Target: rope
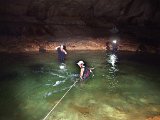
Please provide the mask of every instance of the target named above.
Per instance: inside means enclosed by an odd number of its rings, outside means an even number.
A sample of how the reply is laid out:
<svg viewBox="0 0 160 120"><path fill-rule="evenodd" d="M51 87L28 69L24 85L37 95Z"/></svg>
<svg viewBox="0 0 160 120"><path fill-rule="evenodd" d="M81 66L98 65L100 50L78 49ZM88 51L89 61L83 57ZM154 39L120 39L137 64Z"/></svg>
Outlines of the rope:
<svg viewBox="0 0 160 120"><path fill-rule="evenodd" d="M66 95L72 88L78 81L79 80L75 81L74 83L68 90L61 98L55 105L54 107L53 105L53 107L49 112L43 119L44 120L48 119L47 118L51 113L57 106L62 100Z"/></svg>

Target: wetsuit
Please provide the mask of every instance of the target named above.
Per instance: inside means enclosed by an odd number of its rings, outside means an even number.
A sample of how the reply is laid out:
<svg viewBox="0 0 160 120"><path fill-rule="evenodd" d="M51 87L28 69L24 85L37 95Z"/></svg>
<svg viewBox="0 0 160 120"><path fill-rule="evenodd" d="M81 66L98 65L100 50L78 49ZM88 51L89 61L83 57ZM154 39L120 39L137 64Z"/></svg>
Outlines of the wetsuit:
<svg viewBox="0 0 160 120"><path fill-rule="evenodd" d="M58 59L60 63L64 63L65 59L65 53L63 51L62 52L60 48L57 49L58 55Z"/></svg>
<svg viewBox="0 0 160 120"><path fill-rule="evenodd" d="M118 48L117 44L112 43L112 53L116 53L118 49Z"/></svg>
<svg viewBox="0 0 160 120"><path fill-rule="evenodd" d="M89 68L88 67L84 67L84 72L82 77L84 81L85 80L89 77L91 72Z"/></svg>

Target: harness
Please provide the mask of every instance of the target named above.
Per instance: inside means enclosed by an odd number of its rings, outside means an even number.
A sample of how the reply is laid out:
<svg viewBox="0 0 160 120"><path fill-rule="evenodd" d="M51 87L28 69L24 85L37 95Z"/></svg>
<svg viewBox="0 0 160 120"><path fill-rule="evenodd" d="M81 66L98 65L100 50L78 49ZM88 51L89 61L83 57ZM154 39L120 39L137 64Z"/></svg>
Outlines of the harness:
<svg viewBox="0 0 160 120"><path fill-rule="evenodd" d="M88 78L90 76L90 72L91 73L89 68L88 67L84 67L84 72L82 77L84 80Z"/></svg>

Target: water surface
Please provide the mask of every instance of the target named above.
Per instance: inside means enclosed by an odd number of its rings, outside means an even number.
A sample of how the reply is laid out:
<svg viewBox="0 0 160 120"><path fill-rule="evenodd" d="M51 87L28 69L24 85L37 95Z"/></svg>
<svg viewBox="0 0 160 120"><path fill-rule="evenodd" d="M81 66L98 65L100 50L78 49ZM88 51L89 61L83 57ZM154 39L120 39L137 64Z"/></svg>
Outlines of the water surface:
<svg viewBox="0 0 160 120"><path fill-rule="evenodd" d="M68 55L66 61L64 69L60 69L60 65L58 62L56 53L51 52L42 54L38 53L14 54L7 54L1 53L0 61L1 63L0 73L0 120L38 120L43 119L76 80L78 80L77 75L79 73L79 69L76 63L79 60L84 60L88 66L95 67L94 73L88 81L82 82L78 82L68 93L47 118L49 120L121 120L144 120L149 117L160 115L160 70L159 65L160 57L156 55L150 55L130 53L125 53L111 54L104 51L68 51Z"/></svg>

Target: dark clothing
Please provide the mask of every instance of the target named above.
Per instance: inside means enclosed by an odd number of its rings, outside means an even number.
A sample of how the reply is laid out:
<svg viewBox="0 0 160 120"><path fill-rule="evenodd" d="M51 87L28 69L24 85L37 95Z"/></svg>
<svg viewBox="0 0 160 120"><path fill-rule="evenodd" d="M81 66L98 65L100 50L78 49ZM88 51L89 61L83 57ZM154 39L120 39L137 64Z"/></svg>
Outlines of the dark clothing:
<svg viewBox="0 0 160 120"><path fill-rule="evenodd" d="M147 50L144 44L140 44L137 49L136 51L139 52L143 53L147 51Z"/></svg>
<svg viewBox="0 0 160 120"><path fill-rule="evenodd" d="M82 77L84 81L85 80L89 77L91 72L89 68L88 67L84 67L84 72Z"/></svg>
<svg viewBox="0 0 160 120"><path fill-rule="evenodd" d="M109 43L110 42L106 42L106 50L110 50Z"/></svg>
<svg viewBox="0 0 160 120"><path fill-rule="evenodd" d="M64 63L65 59L65 55L66 56L64 52L60 50L62 49L58 48L57 50L58 54L58 59L60 63Z"/></svg>
<svg viewBox="0 0 160 120"><path fill-rule="evenodd" d="M117 44L112 43L112 53L116 53L118 49L118 48Z"/></svg>

